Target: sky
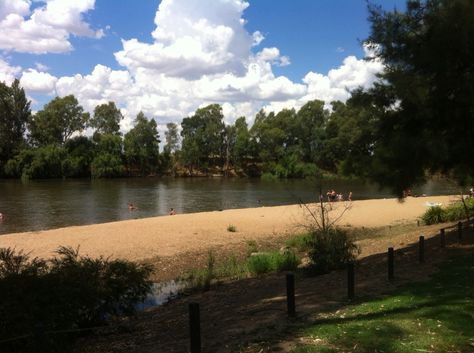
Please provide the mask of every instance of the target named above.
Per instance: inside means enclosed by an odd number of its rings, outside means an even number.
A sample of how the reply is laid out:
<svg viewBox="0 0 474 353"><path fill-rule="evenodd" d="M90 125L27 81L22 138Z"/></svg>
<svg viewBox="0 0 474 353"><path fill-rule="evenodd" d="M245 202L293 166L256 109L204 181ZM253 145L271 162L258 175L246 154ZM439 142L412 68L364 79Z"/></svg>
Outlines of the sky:
<svg viewBox="0 0 474 353"><path fill-rule="evenodd" d="M179 122L198 108L214 102L222 105L226 123L232 123L240 116L245 116L250 125L259 109L276 112L284 108L298 108L308 101L319 98L328 104L335 100L345 101L349 96L349 91L358 87L370 87L383 69L383 62L363 60L367 52L362 43L370 33L366 0L84 0L0 0L0 80L9 84L17 77L32 103L33 111L37 111L56 96L75 95L86 111L93 112L95 106L113 100L125 116L120 125L123 133L129 130L137 113L142 110L147 117L156 119L161 131L168 122ZM404 9L405 0L372 0L387 10Z"/></svg>

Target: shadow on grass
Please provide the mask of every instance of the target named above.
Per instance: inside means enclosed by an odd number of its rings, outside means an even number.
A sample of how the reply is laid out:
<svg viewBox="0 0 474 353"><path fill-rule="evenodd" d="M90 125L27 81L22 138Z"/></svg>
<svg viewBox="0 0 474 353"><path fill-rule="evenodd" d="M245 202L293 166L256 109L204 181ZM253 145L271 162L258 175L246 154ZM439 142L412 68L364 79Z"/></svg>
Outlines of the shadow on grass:
<svg viewBox="0 0 474 353"><path fill-rule="evenodd" d="M387 298L374 300L349 306L330 315L326 318L314 322L302 332L305 343L297 346L292 352L296 353L317 352L338 352L342 351L361 352L383 352L387 353L410 352L474 352L474 271L474 254L445 262L440 271L428 282L411 284L393 293Z"/></svg>

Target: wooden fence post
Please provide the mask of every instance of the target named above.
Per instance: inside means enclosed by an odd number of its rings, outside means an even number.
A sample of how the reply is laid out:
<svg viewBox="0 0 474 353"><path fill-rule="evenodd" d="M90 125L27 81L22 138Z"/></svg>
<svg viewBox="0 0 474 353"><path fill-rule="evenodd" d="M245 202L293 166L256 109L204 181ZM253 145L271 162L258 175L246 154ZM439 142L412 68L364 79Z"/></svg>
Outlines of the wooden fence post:
<svg viewBox="0 0 474 353"><path fill-rule="evenodd" d="M190 338L190 343L191 353L201 353L201 344L200 321L200 312L198 303L189 303L189 316Z"/></svg>
<svg viewBox="0 0 474 353"><path fill-rule="evenodd" d="M348 297L349 299L353 299L355 296L355 278L354 263L352 262L351 261L348 265L347 270L347 279L348 293Z"/></svg>
<svg viewBox="0 0 474 353"><path fill-rule="evenodd" d="M424 237L422 234L419 238L419 262L422 263L424 262Z"/></svg>
<svg viewBox="0 0 474 353"><path fill-rule="evenodd" d="M394 279L394 251L393 247L389 247L388 250L388 280L391 281Z"/></svg>
<svg viewBox="0 0 474 353"><path fill-rule="evenodd" d="M295 315L295 277L293 273L288 273L286 276L286 280L287 300L287 312L289 317L294 317Z"/></svg>
<svg viewBox="0 0 474 353"><path fill-rule="evenodd" d="M443 249L446 245L446 241L445 230L444 228L440 230L440 244Z"/></svg>

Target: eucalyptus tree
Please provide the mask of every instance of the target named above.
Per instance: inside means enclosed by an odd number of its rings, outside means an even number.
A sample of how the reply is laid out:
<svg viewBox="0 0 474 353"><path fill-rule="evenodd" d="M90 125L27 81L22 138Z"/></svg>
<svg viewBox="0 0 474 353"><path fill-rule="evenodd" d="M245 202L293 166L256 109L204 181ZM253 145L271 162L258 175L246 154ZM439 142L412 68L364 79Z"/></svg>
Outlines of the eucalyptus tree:
<svg viewBox="0 0 474 353"><path fill-rule="evenodd" d="M28 125L30 140L34 146L45 146L50 144L57 145L62 145L75 133L83 131L87 125L89 118L89 113L85 112L82 106L78 102L72 94L64 97L56 97L44 106L44 108L33 115L29 122L29 127Z"/></svg>
<svg viewBox="0 0 474 353"><path fill-rule="evenodd" d="M17 78L9 87L6 83L0 82L0 175L2 175L4 167L7 161L15 156L25 146L25 133L26 127L31 115L30 103L27 99L23 88L21 88Z"/></svg>
<svg viewBox="0 0 474 353"><path fill-rule="evenodd" d="M148 120L144 114L140 111L135 120L135 126L124 136L124 154L128 164L130 167L139 169L141 175L152 173L157 171L159 164L159 135L156 122L154 119Z"/></svg>

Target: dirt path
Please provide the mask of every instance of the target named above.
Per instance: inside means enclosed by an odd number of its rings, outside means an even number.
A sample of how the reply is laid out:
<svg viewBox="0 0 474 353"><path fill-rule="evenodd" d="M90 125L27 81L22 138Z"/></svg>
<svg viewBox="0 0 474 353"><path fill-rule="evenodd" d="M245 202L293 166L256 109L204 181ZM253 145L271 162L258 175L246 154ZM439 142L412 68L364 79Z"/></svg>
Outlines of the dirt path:
<svg viewBox="0 0 474 353"><path fill-rule="evenodd" d="M219 285L208 292L189 296L140 314L136 318L121 323L120 329L111 328L100 332L95 336L81 342L75 352L116 353L188 352L188 320L187 305L191 302L199 302L201 309L201 323L203 352L254 352L287 351L291 346L292 334L291 328L295 325L313 320L338 307L347 303L346 275L345 271L336 271L326 275L308 278L297 278L296 288L297 319L288 319L286 313L285 283L284 274L274 275ZM447 233L447 248L441 249L438 228L424 229L426 238L426 261L422 264L418 264L417 242L419 233L403 234L379 241L366 240L363 253L356 266L356 293L357 297L372 296L384 294L405 283L426 278L435 271L438 264L449 256L467 251L472 254L474 235L471 230L464 234L463 245L457 245L457 232ZM394 282L387 281L386 258L386 245L395 246L396 269ZM257 342L269 342L268 347Z"/></svg>

